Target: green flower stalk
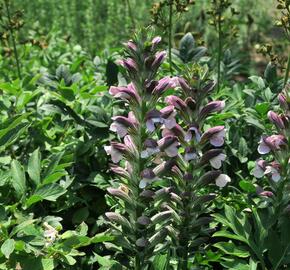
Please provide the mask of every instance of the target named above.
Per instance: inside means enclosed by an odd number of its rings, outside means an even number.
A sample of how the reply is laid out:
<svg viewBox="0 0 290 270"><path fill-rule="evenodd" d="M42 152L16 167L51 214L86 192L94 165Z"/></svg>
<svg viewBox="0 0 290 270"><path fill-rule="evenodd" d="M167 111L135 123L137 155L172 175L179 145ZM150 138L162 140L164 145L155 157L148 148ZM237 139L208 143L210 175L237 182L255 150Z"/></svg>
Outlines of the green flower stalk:
<svg viewBox="0 0 290 270"><path fill-rule="evenodd" d="M224 143L226 130L224 126L216 126L205 130L204 123L208 116L223 109L225 105L224 101L212 101L208 102L208 97L216 85L213 81L201 82L197 88L193 79L186 80L178 77L178 81L180 97L174 96L167 96L165 100L169 105L174 107L177 113L177 123L173 129L163 128L163 136L177 136L180 144L179 152L176 161L169 174L172 181L172 190L169 194L168 208L173 212L173 221L170 233L175 248L175 252L178 262L178 269L185 270L190 269L189 262L197 248L208 239L210 231L208 225L211 219L208 215L208 207L211 201L215 198L215 194L206 192L205 187L213 183L222 189L227 183L231 181L230 177L224 174L219 170L226 158L221 148Z"/></svg>
<svg viewBox="0 0 290 270"><path fill-rule="evenodd" d="M111 222L116 238L116 244L121 247L123 253L128 259L127 269L147 269L150 264L150 259L155 252L166 245L165 239L168 231L166 226L170 221L171 211L162 208L162 204L156 204L160 197L160 191L155 183L159 178L160 172L168 168L171 158L177 155L177 138L173 136L168 136L158 140L159 131L162 124L170 128L175 122L174 115L170 109L156 110L159 99L166 90L174 86L174 80L168 77L156 81L158 69L166 57L166 53L156 51L161 38L156 36L151 42L146 41L143 32L140 35L126 44L126 58L118 62L126 72L126 77L130 83L126 86L111 87L109 91L111 95L124 101L129 112L127 116L114 116L110 129L123 139L123 143L111 142L110 146L105 147L106 152L111 155L113 163L112 170L120 177L114 188L109 188L108 193L117 201L118 206L115 212L106 213L107 219ZM166 165L162 163L156 166L160 159L165 160Z"/></svg>

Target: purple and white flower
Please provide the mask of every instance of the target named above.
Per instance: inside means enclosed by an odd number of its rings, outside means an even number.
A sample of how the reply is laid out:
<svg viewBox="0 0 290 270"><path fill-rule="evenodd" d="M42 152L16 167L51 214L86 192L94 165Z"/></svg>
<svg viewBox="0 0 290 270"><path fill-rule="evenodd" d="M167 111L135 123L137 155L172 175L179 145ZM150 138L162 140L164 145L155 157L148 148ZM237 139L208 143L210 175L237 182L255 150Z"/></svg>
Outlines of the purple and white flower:
<svg viewBox="0 0 290 270"><path fill-rule="evenodd" d="M157 142L153 139L149 139L151 138L147 139L146 139L144 143L145 148L141 153L141 158L147 158L161 151L159 150Z"/></svg>
<svg viewBox="0 0 290 270"><path fill-rule="evenodd" d="M210 144L216 147L219 147L223 145L224 143L224 142L226 131L224 126L218 126L210 128L202 135L201 140L202 143L208 141L209 139Z"/></svg>
<svg viewBox="0 0 290 270"><path fill-rule="evenodd" d="M123 86L115 87L116 86L111 86L109 90L109 93L115 97L129 102L131 101L135 102L139 104L141 100L141 99L133 83L130 83L127 87Z"/></svg>
<svg viewBox="0 0 290 270"><path fill-rule="evenodd" d="M160 111L156 110L152 110L148 112L146 116L146 126L149 132L153 132L155 129L155 125L158 124L163 124L163 122L162 113Z"/></svg>
<svg viewBox="0 0 290 270"><path fill-rule="evenodd" d="M174 106L168 106L160 110L161 114L162 119L163 117L163 122L165 126L167 129L171 129L175 127L176 123L176 118L175 120L176 113L174 109Z"/></svg>
<svg viewBox="0 0 290 270"><path fill-rule="evenodd" d="M143 189L157 179L155 174L152 169L146 169L141 172L141 180L139 184L139 188Z"/></svg>
<svg viewBox="0 0 290 270"><path fill-rule="evenodd" d="M266 167L266 161L264 160L259 160L257 161L256 162L255 167L252 172L253 175L257 178L262 178L264 175Z"/></svg>
<svg viewBox="0 0 290 270"><path fill-rule="evenodd" d="M135 128L137 124L137 121L133 113L131 112L129 112L128 117L118 116L112 117L113 122L110 127L110 130L117 133L121 138L125 136L128 132L128 128Z"/></svg>
<svg viewBox="0 0 290 270"><path fill-rule="evenodd" d="M219 154L218 155L214 157L209 160L210 163L213 168L217 169L221 168L223 160L224 162L227 156L226 155L226 154L221 153Z"/></svg>
<svg viewBox="0 0 290 270"><path fill-rule="evenodd" d="M158 143L160 150L165 152L168 157L174 157L178 155L178 148L179 144L177 138L177 137L168 135L170 136L165 136L165 137L158 141Z"/></svg>
<svg viewBox="0 0 290 270"><path fill-rule="evenodd" d="M280 172L280 168L281 166L277 162L273 161L270 165L266 166L265 172L264 172L266 176L267 174L271 176L271 178L274 182L278 182L281 178Z"/></svg>
<svg viewBox="0 0 290 270"><path fill-rule="evenodd" d="M283 135L277 134L279 135L272 135L268 137L262 137L259 143L258 150L259 153L262 154L267 154L272 151L277 151L281 149L281 147L285 146L287 145L287 141L285 137Z"/></svg>

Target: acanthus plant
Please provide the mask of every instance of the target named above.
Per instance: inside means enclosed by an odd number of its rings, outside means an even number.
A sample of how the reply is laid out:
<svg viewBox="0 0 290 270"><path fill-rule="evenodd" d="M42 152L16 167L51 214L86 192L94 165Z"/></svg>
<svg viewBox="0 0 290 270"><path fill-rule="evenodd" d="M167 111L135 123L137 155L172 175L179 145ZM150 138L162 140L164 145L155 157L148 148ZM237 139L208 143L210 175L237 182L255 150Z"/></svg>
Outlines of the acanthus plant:
<svg viewBox="0 0 290 270"><path fill-rule="evenodd" d="M110 154L113 162L112 171L121 177L113 187L108 189L108 193L118 202L115 212L106 212L106 217L111 223L116 237L115 244L119 247L122 254L127 257L124 263L128 269L147 269L150 264L150 260L157 248L161 248L168 231L165 225L170 222L171 211L162 208L162 204L155 204L163 194L163 190L156 185L158 174L170 166L170 162L162 163L162 158L169 159L177 155L178 140L176 136L166 136L159 139L160 128L163 123L169 128L175 125L173 110L170 106L158 111L157 104L162 94L168 89L174 86L174 80L169 77L156 80L158 69L167 55L164 51L156 51L161 38L156 36L151 42L146 41L144 32L142 32L126 44L126 58L118 62L125 69L127 80L131 82L126 86L111 87L109 93L115 97L124 101L129 111L127 116L115 116L110 129L118 134L123 143L113 141L110 146L106 146L105 150Z"/></svg>
<svg viewBox="0 0 290 270"><path fill-rule="evenodd" d="M162 132L163 136L177 136L180 145L179 152L171 169L167 174L171 180L171 190L169 194L170 199L167 206L173 213L173 221L170 232L178 262L178 268L183 270L188 269L193 265L193 255L198 249L209 237L211 230L208 225L212 219L209 216L209 205L215 197L215 193L209 193L208 185L214 183L220 188L224 187L231 181L230 177L219 170L226 158L226 156L221 148L224 144L226 132L225 126L219 126L209 127L205 125L207 119L211 114L222 111L225 105L225 101L209 101L209 95L214 90L215 82L208 80L196 80L194 76L187 75L185 79L180 77L177 84L179 90L175 89L179 96L173 95L167 96L165 99L169 106L173 106L177 114L177 123L173 128L169 129L164 127Z"/></svg>
<svg viewBox="0 0 290 270"><path fill-rule="evenodd" d="M259 143L258 150L259 154L268 157L267 160L261 159L258 160L252 174L257 178L261 178L267 176L269 180L268 182L271 190L265 193L273 198L273 201L277 207L276 212L279 216L287 207L290 208L290 197L285 191L289 183L290 169L289 171L290 155L289 149L290 137L290 105L289 86L286 86L285 88L278 96L280 107L283 112L279 114L273 111L268 111L268 119L276 126L277 133L262 137ZM266 191L261 191L263 195Z"/></svg>
<svg viewBox="0 0 290 270"><path fill-rule="evenodd" d="M290 236L289 232L290 222L290 197L289 193L290 185L290 154L289 150L290 146L290 103L289 86L286 86L282 92L278 95L281 113L270 111L268 113L269 120L275 125L276 131L267 135L261 137L257 151L264 157L257 160L252 173L258 180L256 184L253 188L257 190L251 194L244 198L248 203L248 208L238 211L231 206L225 205L225 215L214 214L215 219L223 225L222 229L214 234L213 236L231 239L229 242L219 242L217 247L221 249L227 254L231 254L224 248L229 247L233 249L243 251L243 254L237 252L232 254L237 257L248 258L249 256L249 261L243 261L239 260L239 264L256 269L269 270L288 269L290 262ZM221 264L227 268L232 268L235 262L230 263L229 259L225 256Z"/></svg>
<svg viewBox="0 0 290 270"><path fill-rule="evenodd" d="M112 170L120 176L120 182L113 188L108 189L109 194L116 198L119 206L115 212L109 212L105 215L111 222L116 235L116 244L122 247L122 252L128 255L130 260L128 267L135 269L146 269L150 263L150 259L157 250L168 249L166 238L171 237L179 258L179 269L188 269L189 257L195 244L201 241L199 228L203 225L208 225L210 218L202 216L206 211L206 207L213 198L214 194L208 194L202 189L206 185L215 181L217 186L223 187L230 181L229 177L218 170L227 156L219 148L224 144L225 126L217 126L204 130L204 122L208 116L223 109L224 101L214 101L208 102L208 96L216 84L209 80L201 87L191 87L183 78L173 77L166 77L156 81L157 70L165 57L165 53L155 51L160 38L156 37L149 43L137 38L133 41L128 41L126 53L129 57L119 62L127 70L127 77L132 81L128 86L111 87L109 92L114 96L125 101L130 111L127 116L114 116L111 130L117 133L124 143L112 142L106 149L107 153L111 155L113 163ZM160 109L163 94L168 88L181 88L181 98L173 95L165 97L166 106ZM210 145L218 148L211 149Z"/></svg>

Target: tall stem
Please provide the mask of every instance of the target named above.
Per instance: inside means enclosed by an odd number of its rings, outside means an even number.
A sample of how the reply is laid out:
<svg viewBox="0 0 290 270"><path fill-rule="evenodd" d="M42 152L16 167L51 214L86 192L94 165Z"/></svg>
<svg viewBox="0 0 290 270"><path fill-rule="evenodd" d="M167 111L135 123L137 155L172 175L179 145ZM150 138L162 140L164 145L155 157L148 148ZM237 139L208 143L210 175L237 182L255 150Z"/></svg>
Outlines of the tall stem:
<svg viewBox="0 0 290 270"><path fill-rule="evenodd" d="M220 90L220 86L221 72L221 63L222 45L222 41L221 24L221 12L219 12L218 17L217 28L218 26L218 49L217 66L217 87L218 91Z"/></svg>
<svg viewBox="0 0 290 270"><path fill-rule="evenodd" d="M126 4L127 2L129 16L131 20L133 30L135 27L135 21L131 6L130 1L131 0L126 0Z"/></svg>
<svg viewBox="0 0 290 270"><path fill-rule="evenodd" d="M15 59L16 62L18 75L19 79L21 79L22 78L21 73L20 67L20 63L16 46L16 43L14 33L12 28L12 24L10 12L8 0L4 0L4 4L6 9L9 26L9 29L12 41L14 53Z"/></svg>
<svg viewBox="0 0 290 270"><path fill-rule="evenodd" d="M288 81L290 69L290 54L289 52L288 58L287 65L284 78L284 85L283 83L284 87L285 87Z"/></svg>
<svg viewBox="0 0 290 270"><path fill-rule="evenodd" d="M135 143L138 153L139 154L137 159L136 160L136 166L135 166L137 178L137 183L141 181L138 179L141 174L141 173L144 168L144 163L142 162L141 153L143 147L144 141L143 131L145 124L146 107L146 103L143 99L140 108L141 106L141 111L139 115L137 115L138 119L139 125L138 131ZM139 230L138 227L137 219L141 216L145 209L139 204L140 190L137 184L136 191L137 191L135 195L136 204L135 215L135 238L138 239L143 236L144 237L146 237L146 235L142 235ZM143 253L138 252L138 247L136 246L135 262L134 270L141 270L145 268L145 265Z"/></svg>
<svg viewBox="0 0 290 270"><path fill-rule="evenodd" d="M172 26L173 10L173 3L174 2L170 1L169 8L169 23L168 32L169 30L168 37L169 53L169 64L170 72L172 75L172 53L171 55L172 48Z"/></svg>

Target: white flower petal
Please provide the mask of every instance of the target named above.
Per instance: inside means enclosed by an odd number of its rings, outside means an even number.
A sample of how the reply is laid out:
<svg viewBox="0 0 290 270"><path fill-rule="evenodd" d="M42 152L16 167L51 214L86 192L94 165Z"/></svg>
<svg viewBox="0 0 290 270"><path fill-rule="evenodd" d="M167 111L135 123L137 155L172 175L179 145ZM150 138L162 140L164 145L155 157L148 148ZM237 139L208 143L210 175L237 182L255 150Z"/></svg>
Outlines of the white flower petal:
<svg viewBox="0 0 290 270"><path fill-rule="evenodd" d="M227 183L231 182L231 178L227 175L225 174L221 174L216 178L215 182L218 187L222 188L226 186L227 184Z"/></svg>
<svg viewBox="0 0 290 270"><path fill-rule="evenodd" d="M258 153L263 154L267 154L272 150L263 142L261 142L258 147Z"/></svg>

